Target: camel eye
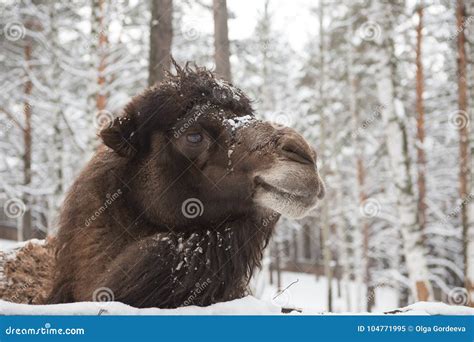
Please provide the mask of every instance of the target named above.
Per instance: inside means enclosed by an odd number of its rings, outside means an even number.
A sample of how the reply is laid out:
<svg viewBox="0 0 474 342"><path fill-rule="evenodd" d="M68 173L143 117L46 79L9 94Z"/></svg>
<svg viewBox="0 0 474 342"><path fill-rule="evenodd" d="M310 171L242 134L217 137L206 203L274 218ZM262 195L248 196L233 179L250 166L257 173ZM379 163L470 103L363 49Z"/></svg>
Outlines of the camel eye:
<svg viewBox="0 0 474 342"><path fill-rule="evenodd" d="M186 138L188 142L195 144L202 142L203 138L203 137L201 133L189 133L191 134L187 134Z"/></svg>

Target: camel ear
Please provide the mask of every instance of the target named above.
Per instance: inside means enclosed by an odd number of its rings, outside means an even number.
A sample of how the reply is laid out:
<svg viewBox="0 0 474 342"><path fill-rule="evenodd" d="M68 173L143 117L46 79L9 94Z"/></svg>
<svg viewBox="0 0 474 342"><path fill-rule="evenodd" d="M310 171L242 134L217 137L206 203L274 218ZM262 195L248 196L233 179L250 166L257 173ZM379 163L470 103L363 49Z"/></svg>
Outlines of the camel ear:
<svg viewBox="0 0 474 342"><path fill-rule="evenodd" d="M112 149L121 156L131 158L138 152L135 134L135 126L130 118L124 117L118 117L114 119L111 125L101 130L99 134L104 144Z"/></svg>

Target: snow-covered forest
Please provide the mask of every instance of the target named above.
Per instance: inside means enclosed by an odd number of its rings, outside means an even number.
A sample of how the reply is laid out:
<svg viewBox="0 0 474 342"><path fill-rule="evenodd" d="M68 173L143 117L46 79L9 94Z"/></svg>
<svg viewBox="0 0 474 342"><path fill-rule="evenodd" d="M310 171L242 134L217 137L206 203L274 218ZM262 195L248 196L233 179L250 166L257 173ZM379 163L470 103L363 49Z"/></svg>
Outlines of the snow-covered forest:
<svg viewBox="0 0 474 342"><path fill-rule="evenodd" d="M157 0L80 0L76 1L4 0L0 3L0 206L0 237L4 244L56 234L56 216L66 191L98 146L97 131L117 116L131 97L163 78L163 69L171 69L170 54L180 64L189 61L209 68L250 95L258 116L276 124L294 127L313 145L318 154L318 167L327 189L325 200L307 217L299 220L281 219L264 258L263 267L251 282L254 296L271 300L280 306L307 307L320 311L353 312L384 310L421 301L439 301L456 305L474 305L474 204L472 156L474 152L474 2L470 0L363 0L319 1Z"/></svg>

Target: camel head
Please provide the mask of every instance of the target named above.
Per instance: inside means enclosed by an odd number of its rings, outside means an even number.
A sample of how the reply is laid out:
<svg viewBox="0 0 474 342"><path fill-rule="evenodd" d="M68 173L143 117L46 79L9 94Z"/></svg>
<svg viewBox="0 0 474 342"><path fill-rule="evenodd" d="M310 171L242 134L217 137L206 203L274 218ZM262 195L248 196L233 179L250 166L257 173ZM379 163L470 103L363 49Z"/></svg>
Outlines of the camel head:
<svg viewBox="0 0 474 342"><path fill-rule="evenodd" d="M250 101L241 90L224 81L217 79L206 69L176 66L177 73L133 99L121 115L100 133L104 143L117 158L122 158L128 165L132 201L139 211L151 222L184 229L192 223L193 227L207 226L231 219L251 214L277 214L297 218L306 215L324 195L324 187L316 166L316 153L301 135L292 129L256 119Z"/></svg>

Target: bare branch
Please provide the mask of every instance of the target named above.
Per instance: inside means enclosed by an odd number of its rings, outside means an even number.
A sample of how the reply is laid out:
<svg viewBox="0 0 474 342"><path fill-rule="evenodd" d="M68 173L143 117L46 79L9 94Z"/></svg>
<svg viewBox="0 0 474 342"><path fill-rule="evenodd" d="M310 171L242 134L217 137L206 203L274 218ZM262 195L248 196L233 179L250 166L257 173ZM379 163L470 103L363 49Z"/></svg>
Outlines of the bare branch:
<svg viewBox="0 0 474 342"><path fill-rule="evenodd" d="M9 119L21 130L23 131L25 130L23 126L22 126L11 112L2 107L0 107L0 111L4 112Z"/></svg>

